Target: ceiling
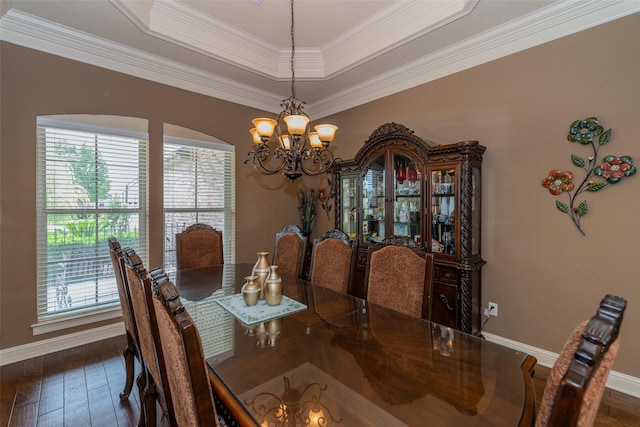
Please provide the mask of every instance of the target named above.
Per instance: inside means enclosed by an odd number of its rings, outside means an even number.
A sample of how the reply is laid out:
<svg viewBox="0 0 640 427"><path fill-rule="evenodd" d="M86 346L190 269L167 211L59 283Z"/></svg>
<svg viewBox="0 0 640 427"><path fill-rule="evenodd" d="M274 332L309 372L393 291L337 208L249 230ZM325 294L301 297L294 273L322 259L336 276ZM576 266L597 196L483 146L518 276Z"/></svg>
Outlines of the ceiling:
<svg viewBox="0 0 640 427"><path fill-rule="evenodd" d="M295 95L307 103L306 111L317 118L344 110L531 47L640 11L640 2L633 0L610 1L585 0L296 0L294 6L295 38ZM291 94L291 13L288 0L0 0L0 36L2 40L75 60L276 113L280 111L280 101Z"/></svg>

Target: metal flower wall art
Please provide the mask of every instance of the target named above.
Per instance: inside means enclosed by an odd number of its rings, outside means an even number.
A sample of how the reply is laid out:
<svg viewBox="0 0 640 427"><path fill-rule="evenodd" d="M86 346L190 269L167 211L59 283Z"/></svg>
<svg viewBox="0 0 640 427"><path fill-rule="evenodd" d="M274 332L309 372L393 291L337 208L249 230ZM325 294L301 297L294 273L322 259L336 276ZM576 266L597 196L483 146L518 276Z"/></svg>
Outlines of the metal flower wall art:
<svg viewBox="0 0 640 427"><path fill-rule="evenodd" d="M585 235L580 223L582 217L588 213L587 200L577 201L578 196L585 191L592 192L597 192L611 184L616 184L624 178L635 174L636 169L630 156L623 156L607 155L598 163L599 149L610 141L612 129L605 130L599 123L597 117L591 117L583 120L576 120L571 124L567 138L569 142L577 142L582 145L591 147L592 152L586 162L582 157L572 154L571 158L572 164L584 170L585 176L581 183L574 182L574 173L570 171L551 170L541 183L543 187L548 189L552 195L559 196L566 192L569 204L556 199L556 206L559 211L569 215L571 219L582 235Z"/></svg>

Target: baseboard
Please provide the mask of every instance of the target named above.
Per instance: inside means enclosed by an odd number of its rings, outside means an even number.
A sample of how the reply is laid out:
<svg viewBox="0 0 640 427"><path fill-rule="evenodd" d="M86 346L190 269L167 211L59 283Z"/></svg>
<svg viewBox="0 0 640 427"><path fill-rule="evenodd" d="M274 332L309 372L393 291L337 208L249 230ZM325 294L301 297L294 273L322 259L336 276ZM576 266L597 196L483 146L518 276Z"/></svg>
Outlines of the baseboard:
<svg viewBox="0 0 640 427"><path fill-rule="evenodd" d="M63 350L125 334L125 331L123 322L112 324L58 337L39 341L23 345L0 350L0 367L9 364Z"/></svg>
<svg viewBox="0 0 640 427"><path fill-rule="evenodd" d="M555 353L541 349L522 343L485 332L483 332L483 336L489 341L529 354L537 358L540 365L551 368L555 362L559 355ZM635 377L612 370L609 374L606 385L606 387L640 399L640 378Z"/></svg>

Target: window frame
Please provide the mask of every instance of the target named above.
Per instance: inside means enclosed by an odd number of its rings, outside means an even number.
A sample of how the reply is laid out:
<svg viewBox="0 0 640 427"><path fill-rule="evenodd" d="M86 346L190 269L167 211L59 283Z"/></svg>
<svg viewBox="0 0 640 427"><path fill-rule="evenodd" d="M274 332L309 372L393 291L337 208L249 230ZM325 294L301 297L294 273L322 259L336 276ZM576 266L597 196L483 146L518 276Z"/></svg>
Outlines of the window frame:
<svg viewBox="0 0 640 427"><path fill-rule="evenodd" d="M236 208L235 204L236 196L236 169L235 146L224 142L214 137L205 135L213 141L173 136L165 134L163 140L163 222L164 226L163 239L165 243L163 251L163 264L166 272L171 273L175 272L175 266L169 264L170 253L175 254L175 231L180 233L181 229L168 230L167 223L167 214L184 213L184 214L195 213L196 217L195 222L206 222L198 219L199 214L224 213L224 227L221 231L223 235L223 248L224 262L228 264L235 264L236 240ZM225 160L225 182L224 207L197 207L197 194L195 202L196 207L188 208L167 207L167 199L165 195L167 183L167 156L166 151L168 145L175 146L181 146L196 149L215 150L230 153L229 158Z"/></svg>
<svg viewBox="0 0 640 427"><path fill-rule="evenodd" d="M78 118L93 118L116 117L112 116L70 115L70 120L56 116L38 116L36 128L37 151L36 166L37 180L36 184L37 190L36 200L37 210L36 263L36 305L37 323L32 325L34 335L119 317L121 315L120 302L116 291L116 297L105 302L83 305L50 311L48 307L51 302L48 293L48 286L55 286L56 275L52 273L48 266L56 261L48 259L51 246L48 241L48 219L53 215L66 215L85 214L97 218L107 214L118 213L137 215L138 244L135 248L143 260L147 258L149 234L148 230L149 212L149 177L148 173L149 143L148 132L97 125L78 120ZM100 142L112 138L130 138L136 140L138 157L137 165L139 193L136 207L129 206L120 208L102 207L97 199L93 208L87 206L66 208L57 207L53 208L48 207L47 188L47 176L50 168L54 168L56 164L64 165L48 158L48 145L56 142L47 140L46 128L66 131L93 134L95 139ZM108 244L99 238L100 230L96 226L94 247L94 255L101 260L105 253L110 265ZM99 280L96 276L96 286L99 286ZM146 119L135 119L143 121L147 124ZM128 170L136 170L132 166Z"/></svg>

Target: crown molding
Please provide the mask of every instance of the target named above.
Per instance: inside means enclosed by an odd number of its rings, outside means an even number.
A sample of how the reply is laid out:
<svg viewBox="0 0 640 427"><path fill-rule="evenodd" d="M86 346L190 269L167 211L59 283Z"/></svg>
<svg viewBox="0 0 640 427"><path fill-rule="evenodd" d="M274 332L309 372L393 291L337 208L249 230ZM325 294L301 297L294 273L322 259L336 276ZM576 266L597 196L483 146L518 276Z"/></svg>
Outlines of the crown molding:
<svg viewBox="0 0 640 427"><path fill-rule="evenodd" d="M588 0L559 2L537 12L488 31L477 36L362 82L348 89L306 105L307 112L317 118L337 113L363 104L532 47L626 16L640 11L640 2L635 0L608 1ZM0 20L0 39L15 44L104 68L277 114L282 95L269 92L228 79L117 44L11 9ZM314 56L300 53L301 60Z"/></svg>
<svg viewBox="0 0 640 427"><path fill-rule="evenodd" d="M178 44L186 48L235 65L258 74L278 80L290 78L290 73L286 67L286 73L282 73L281 63L288 63L287 52L254 37L221 20L200 13L182 2L155 0L152 7L150 25L146 32L155 36ZM131 1L120 0L125 4Z"/></svg>
<svg viewBox="0 0 640 427"><path fill-rule="evenodd" d="M435 30L470 13L480 0L458 0L445 2L399 2L381 11L368 20L359 24L326 45L322 49L326 71L324 77L328 79L350 70L365 62L375 58L419 37ZM416 15L422 19L415 19Z"/></svg>
<svg viewBox="0 0 640 427"><path fill-rule="evenodd" d="M315 102L307 107L310 114L319 118L367 103L494 60L573 34L640 11L640 0L626 0L614 2L605 2L597 0L577 1L556 3L535 13L485 32L477 36L428 55L353 86L346 90Z"/></svg>
<svg viewBox="0 0 640 427"><path fill-rule="evenodd" d="M252 87L172 61L118 44L66 27L11 9L0 20L0 39L15 44L69 59L171 86L278 114L282 95L275 94Z"/></svg>
<svg viewBox="0 0 640 427"><path fill-rule="evenodd" d="M170 42L212 58L218 59L262 76L279 81L289 80L291 76L290 65L291 47L282 48L272 45L232 26L223 21L204 14L182 2L162 0L154 0L150 8L141 8L139 2L134 0L109 0L121 11L144 33ZM324 77L325 71L324 61L321 50L317 48L296 49L296 77L302 80Z"/></svg>
<svg viewBox="0 0 640 427"><path fill-rule="evenodd" d="M109 0L126 16L145 33L258 74L276 80L290 79L290 46L278 47L258 39L254 36L212 16L207 15L185 3L165 0L153 0L150 4L132 0ZM297 49L296 74L300 79L325 80L354 68L363 63L442 26L471 12L479 0L452 0L445 2L396 2L340 35L323 47Z"/></svg>
<svg viewBox="0 0 640 427"><path fill-rule="evenodd" d="M116 0L110 0L108 1L119 10L141 30L146 33L146 29L151 25L151 10L152 2L144 1Z"/></svg>

